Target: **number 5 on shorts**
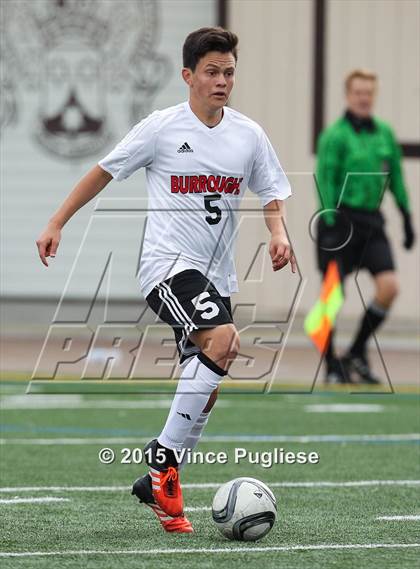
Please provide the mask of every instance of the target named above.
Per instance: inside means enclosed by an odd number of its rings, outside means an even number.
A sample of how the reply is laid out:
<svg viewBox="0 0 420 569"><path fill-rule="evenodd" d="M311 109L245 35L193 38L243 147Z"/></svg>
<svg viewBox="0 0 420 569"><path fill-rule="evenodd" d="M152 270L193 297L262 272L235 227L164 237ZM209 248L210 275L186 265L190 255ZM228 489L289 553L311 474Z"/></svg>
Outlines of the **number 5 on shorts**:
<svg viewBox="0 0 420 569"><path fill-rule="evenodd" d="M209 320L215 317L219 314L220 310L216 303L209 301L204 300L209 297L211 293L203 292L196 296L191 301L194 306L198 311L202 312L201 317L204 319Z"/></svg>

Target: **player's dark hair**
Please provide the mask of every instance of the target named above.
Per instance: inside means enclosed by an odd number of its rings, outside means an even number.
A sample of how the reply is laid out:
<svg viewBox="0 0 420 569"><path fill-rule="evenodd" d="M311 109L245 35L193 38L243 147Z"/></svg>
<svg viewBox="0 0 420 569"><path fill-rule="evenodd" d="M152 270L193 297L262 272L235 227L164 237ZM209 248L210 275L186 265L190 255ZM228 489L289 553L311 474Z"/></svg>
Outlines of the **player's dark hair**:
<svg viewBox="0 0 420 569"><path fill-rule="evenodd" d="M194 71L199 60L207 53L213 51L224 53L232 52L236 62L238 57L237 51L238 37L234 33L219 27L205 27L197 30L189 34L186 39L183 46L183 66Z"/></svg>

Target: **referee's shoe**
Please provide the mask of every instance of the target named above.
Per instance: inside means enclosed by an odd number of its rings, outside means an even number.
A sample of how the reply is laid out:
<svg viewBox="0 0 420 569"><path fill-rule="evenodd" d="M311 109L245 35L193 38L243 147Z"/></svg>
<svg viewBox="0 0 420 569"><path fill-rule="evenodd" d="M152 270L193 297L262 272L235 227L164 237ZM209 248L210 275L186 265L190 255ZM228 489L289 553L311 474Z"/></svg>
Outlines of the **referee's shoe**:
<svg viewBox="0 0 420 569"><path fill-rule="evenodd" d="M378 385L382 383L379 378L373 374L371 370L367 359L365 355L361 354L354 354L350 352L342 358L343 365L347 369L347 373L350 375L354 374L357 378L359 383L374 385Z"/></svg>
<svg viewBox="0 0 420 569"><path fill-rule="evenodd" d="M347 366L340 358L335 357L328 360L327 365L325 379L325 384L342 384L353 383L352 379Z"/></svg>

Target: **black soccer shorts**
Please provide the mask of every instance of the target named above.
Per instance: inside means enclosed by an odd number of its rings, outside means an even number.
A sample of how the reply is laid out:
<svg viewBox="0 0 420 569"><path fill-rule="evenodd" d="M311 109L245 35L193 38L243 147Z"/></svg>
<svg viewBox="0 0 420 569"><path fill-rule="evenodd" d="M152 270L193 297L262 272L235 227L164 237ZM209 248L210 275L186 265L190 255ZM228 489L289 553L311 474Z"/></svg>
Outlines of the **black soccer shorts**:
<svg viewBox="0 0 420 569"><path fill-rule="evenodd" d="M332 229L326 225L322 218L319 220L318 227L317 248L318 266L321 271L325 273L329 260L336 259L338 263L342 277L360 269L366 269L373 275L386 271L395 271L395 265L391 245L384 228L385 222L381 212L377 210L372 212L341 206L337 226ZM335 242L345 242L349 234L350 222L352 226L352 236L344 247L337 251L328 251L323 247L330 247Z"/></svg>
<svg viewBox="0 0 420 569"><path fill-rule="evenodd" d="M200 349L191 342L188 337L194 330L210 328L233 322L230 297L222 297L211 281L198 270L189 269L181 272L155 286L146 298L147 302L152 309L162 320L173 328L178 351L181 363L191 356L199 353Z"/></svg>

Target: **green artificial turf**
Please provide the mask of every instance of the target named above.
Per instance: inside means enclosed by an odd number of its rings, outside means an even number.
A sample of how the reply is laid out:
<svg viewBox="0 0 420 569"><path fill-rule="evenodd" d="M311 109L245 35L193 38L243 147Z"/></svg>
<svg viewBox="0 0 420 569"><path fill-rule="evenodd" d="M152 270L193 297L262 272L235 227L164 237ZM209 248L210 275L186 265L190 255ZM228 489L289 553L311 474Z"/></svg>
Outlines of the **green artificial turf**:
<svg viewBox="0 0 420 569"><path fill-rule="evenodd" d="M203 451L225 451L230 459L227 464L187 466L182 475L186 508L210 507L216 487L189 487L191 483L222 483L238 476L252 476L270 484L278 502L278 519L271 532L261 541L254 543L230 542L218 533L209 511L187 511L195 530L194 535L168 535L163 532L153 514L130 495L131 482L147 470L143 464L121 464L121 449L140 447L135 441L154 437L159 431L167 414L166 408L126 408L127 402L168 401L168 395L81 395L79 399L68 396L75 408L64 410L62 397L54 404L54 395L23 395L26 385L6 382L2 390L2 431L1 462L0 499L47 497L67 498L64 502L32 504L1 504L1 552L59 552L61 556L0 557L1 568L82 568L125 567L241 568L248 562L254 567L319 568L413 568L419 560L420 548L329 549L278 551L258 549L290 546L410 544L419 543L420 521L377 521L380 516L420 514L419 495L420 485L392 483L388 485L303 487L278 485L284 483L396 480L420 480L419 440L344 441L284 442L251 440L255 435L381 435L419 433L419 399L414 395L357 395L341 394L287 395L223 395L214 411L199 449ZM243 447L253 452L282 448L288 451L316 451L320 456L319 464L273 465L270 469L244 461L234 464L234 447ZM356 404L378 405L379 412L351 413L309 413L307 405ZM99 463L98 452L104 445L115 450L116 460L111 466ZM57 487L86 487L119 486L118 491L53 490ZM47 440L69 439L78 444L43 444ZM30 408L34 400L50 404L44 408ZM228 441L237 436L246 437L242 442ZM21 487L44 487L25 492ZM225 436L224 442L211 439L217 436ZM179 550L204 550L193 554ZM91 553L65 554L70 551ZM225 549L222 553L208 550ZM104 556L94 551L107 551ZM100 408L113 404L116 408Z"/></svg>

